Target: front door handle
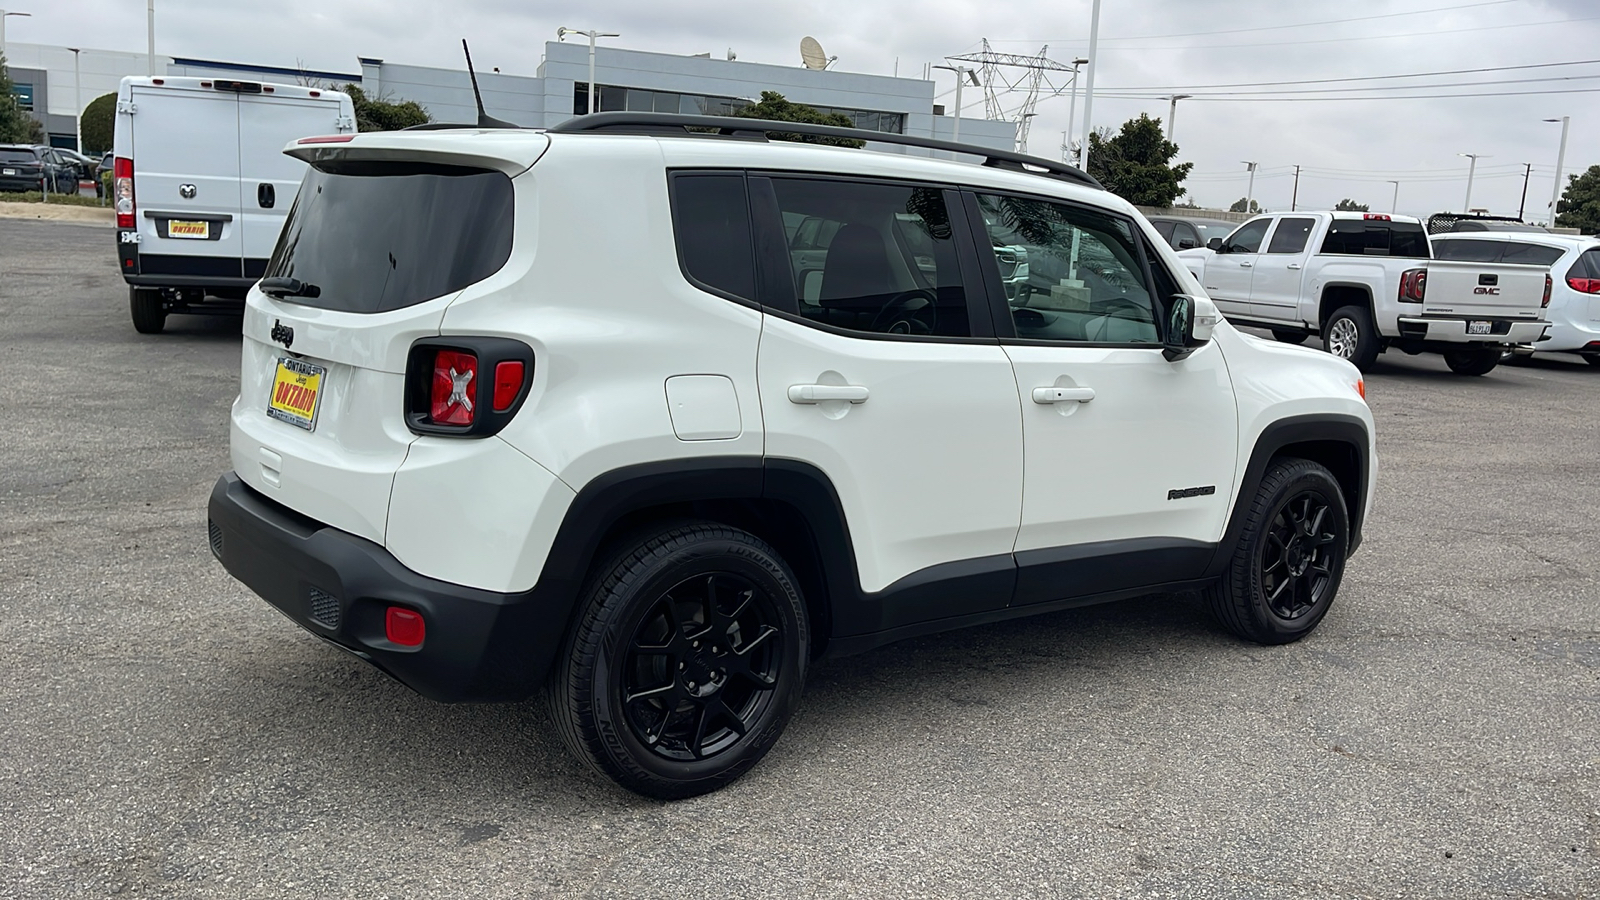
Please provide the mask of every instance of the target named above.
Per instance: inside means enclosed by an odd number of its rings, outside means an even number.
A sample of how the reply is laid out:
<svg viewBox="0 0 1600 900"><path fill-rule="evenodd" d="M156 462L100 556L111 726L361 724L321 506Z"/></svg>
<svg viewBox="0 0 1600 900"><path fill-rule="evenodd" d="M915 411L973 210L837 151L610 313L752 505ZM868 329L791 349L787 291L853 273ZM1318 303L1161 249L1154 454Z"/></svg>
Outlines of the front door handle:
<svg viewBox="0 0 1600 900"><path fill-rule="evenodd" d="M1286 266L1287 269L1292 270L1298 270L1302 269L1301 264L1295 263L1291 263Z"/></svg>
<svg viewBox="0 0 1600 900"><path fill-rule="evenodd" d="M1055 387L1038 387L1032 390L1032 399L1036 403L1045 405L1073 401L1084 403L1090 402L1095 398L1096 394L1092 388L1082 387Z"/></svg>
<svg viewBox="0 0 1600 900"><path fill-rule="evenodd" d="M813 404L826 401L846 401L855 404L867 402L869 391L866 386L848 385L798 384L789 386L787 393L788 399L794 404Z"/></svg>
<svg viewBox="0 0 1600 900"><path fill-rule="evenodd" d="M1254 263L1246 261L1240 261L1239 266L1245 268L1252 268Z"/></svg>

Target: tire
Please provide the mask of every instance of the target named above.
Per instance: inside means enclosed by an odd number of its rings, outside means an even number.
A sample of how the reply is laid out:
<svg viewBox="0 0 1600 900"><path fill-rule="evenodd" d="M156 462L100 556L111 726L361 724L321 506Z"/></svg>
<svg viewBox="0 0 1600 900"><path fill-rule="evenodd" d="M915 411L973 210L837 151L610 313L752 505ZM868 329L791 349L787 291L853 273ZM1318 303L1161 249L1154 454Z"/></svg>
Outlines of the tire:
<svg viewBox="0 0 1600 900"><path fill-rule="evenodd" d="M1220 624L1238 637L1269 646L1297 641L1315 629L1331 607L1342 578L1349 539L1349 517L1338 482L1326 468L1309 460L1282 457L1270 464L1246 513L1244 527L1222 580L1203 594Z"/></svg>
<svg viewBox="0 0 1600 900"><path fill-rule="evenodd" d="M131 317L136 331L142 334L158 334L163 332L167 314L166 307L158 290L130 288L129 301Z"/></svg>
<svg viewBox="0 0 1600 900"><path fill-rule="evenodd" d="M1351 362L1364 372L1374 363L1381 349L1380 339L1373 324L1371 315L1364 306L1347 306L1337 309L1324 323L1322 335L1324 350Z"/></svg>
<svg viewBox="0 0 1600 900"><path fill-rule="evenodd" d="M1473 376L1481 376L1495 369L1501 361L1502 351L1498 348L1463 348L1443 351L1443 357L1448 367L1457 374Z"/></svg>
<svg viewBox="0 0 1600 900"><path fill-rule="evenodd" d="M1302 344L1310 337L1309 333L1302 331L1279 329L1274 329L1270 332L1276 340L1287 344Z"/></svg>
<svg viewBox="0 0 1600 900"><path fill-rule="evenodd" d="M546 702L557 729L570 752L626 789L657 799L680 799L710 792L728 785L756 764L777 740L800 699L810 648L807 619L796 579L772 547L745 531L714 523L688 523L640 534L593 571L580 612L546 688Z"/></svg>

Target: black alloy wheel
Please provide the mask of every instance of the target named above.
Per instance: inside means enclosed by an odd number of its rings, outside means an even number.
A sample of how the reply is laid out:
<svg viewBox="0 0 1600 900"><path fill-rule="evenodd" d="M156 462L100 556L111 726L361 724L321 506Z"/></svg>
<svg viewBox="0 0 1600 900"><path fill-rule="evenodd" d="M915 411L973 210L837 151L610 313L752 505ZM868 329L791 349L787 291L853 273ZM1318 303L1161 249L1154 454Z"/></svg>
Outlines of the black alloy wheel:
<svg viewBox="0 0 1600 900"><path fill-rule="evenodd" d="M547 686L546 699L556 728L573 754L628 790L659 799L686 798L722 788L756 764L777 740L799 701L810 648L805 610L795 577L772 547L750 533L716 523L686 523L645 532L622 543L593 570L585 601Z"/></svg>
<svg viewBox="0 0 1600 900"><path fill-rule="evenodd" d="M1289 621L1303 617L1316 608L1327 596L1334 582L1333 552L1341 536L1332 529L1331 501L1317 490L1309 489L1297 494L1282 505L1266 531L1259 564L1259 578L1266 605L1280 618Z"/></svg>

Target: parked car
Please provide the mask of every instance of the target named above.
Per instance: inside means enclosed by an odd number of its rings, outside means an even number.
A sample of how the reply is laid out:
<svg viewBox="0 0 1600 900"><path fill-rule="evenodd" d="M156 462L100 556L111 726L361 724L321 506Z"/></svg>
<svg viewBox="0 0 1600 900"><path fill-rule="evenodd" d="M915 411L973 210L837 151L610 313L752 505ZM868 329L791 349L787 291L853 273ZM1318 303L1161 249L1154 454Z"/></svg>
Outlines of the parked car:
<svg viewBox="0 0 1600 900"><path fill-rule="evenodd" d="M260 277L296 196L305 165L279 152L287 143L307 135L341 136L355 132L353 107L347 94L315 88L224 79L168 76L124 78L119 86L114 135L114 197L119 268L129 288L129 311L136 331L147 334L162 332L169 314L237 314L246 290Z"/></svg>
<svg viewBox="0 0 1600 900"><path fill-rule="evenodd" d="M1544 232L1485 232L1436 234L1430 238L1435 259L1474 262L1502 262L1547 266L1553 283L1546 318L1550 326L1545 338L1516 348L1522 353L1545 352L1576 353L1593 366L1600 367L1600 238L1593 236L1561 235Z"/></svg>
<svg viewBox="0 0 1600 900"><path fill-rule="evenodd" d="M40 145L0 144L0 192L37 192L47 188L51 193L76 194L78 190L78 168L55 148Z"/></svg>
<svg viewBox="0 0 1600 900"><path fill-rule="evenodd" d="M1509 346L1537 341L1545 332L1544 309L1550 300L1551 280L1544 266L1433 260L1423 224L1411 217L1355 212L1290 212L1252 218L1215 246L1179 253L1224 314L1236 321L1270 329L1279 340L1297 344L1313 334L1322 335L1324 348L1366 369L1389 347L1408 353L1439 352L1453 372L1480 376L1494 369Z"/></svg>
<svg viewBox="0 0 1600 900"><path fill-rule="evenodd" d="M660 798L691 797L729 784L769 751L797 706L811 664L922 634L1160 591L1199 590L1223 627L1246 640L1275 645L1307 636L1327 614L1368 516L1375 479L1373 423L1359 372L1345 360L1234 331L1136 208L1065 164L991 149L987 165L768 140L770 132L853 138L858 130L743 119L618 112L583 116L547 130L442 129L302 139L286 152L310 166L275 253L245 303L239 396L231 408L231 463L209 499L208 542L226 570L302 627L439 701L510 700L543 691L560 738L579 759L633 791ZM1010 295L999 262L1013 247L1027 250L1027 290ZM877 133L868 140L971 154L975 145Z"/></svg>
<svg viewBox="0 0 1600 900"><path fill-rule="evenodd" d="M1236 228L1238 223L1221 220L1172 215L1158 215L1146 216L1160 235L1176 250L1205 247L1212 238L1224 238Z"/></svg>

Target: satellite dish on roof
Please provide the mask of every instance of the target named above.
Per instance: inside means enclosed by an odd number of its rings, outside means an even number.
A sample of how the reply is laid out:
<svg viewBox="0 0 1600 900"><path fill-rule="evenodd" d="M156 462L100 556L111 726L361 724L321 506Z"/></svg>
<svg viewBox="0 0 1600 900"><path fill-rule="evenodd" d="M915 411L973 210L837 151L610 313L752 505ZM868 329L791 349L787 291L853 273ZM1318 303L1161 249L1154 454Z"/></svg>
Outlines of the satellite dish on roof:
<svg viewBox="0 0 1600 900"><path fill-rule="evenodd" d="M830 62L819 42L811 36L806 36L801 39L800 48L802 60L806 68L814 70L825 70Z"/></svg>

